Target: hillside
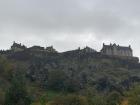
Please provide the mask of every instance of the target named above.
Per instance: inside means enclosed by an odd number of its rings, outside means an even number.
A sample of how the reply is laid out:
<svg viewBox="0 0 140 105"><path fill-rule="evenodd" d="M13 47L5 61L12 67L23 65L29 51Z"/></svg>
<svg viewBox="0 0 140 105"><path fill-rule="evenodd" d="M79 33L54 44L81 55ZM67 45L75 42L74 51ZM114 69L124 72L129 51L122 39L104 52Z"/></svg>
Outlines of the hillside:
<svg viewBox="0 0 140 105"><path fill-rule="evenodd" d="M84 90L85 92L88 88L92 88L94 90L91 92L97 91L94 93L101 94L100 97L105 96L103 95L108 95L113 92L116 92L122 96L124 96L126 91L130 90L135 84L139 84L140 82L140 65L138 61L138 58L134 57L131 58L127 57L121 57L104 55L99 52L95 51L96 50L89 51L82 49L78 49L71 51L60 53L56 51L54 52L47 51L41 50L36 50L26 49L24 50L15 51L11 50L5 51L1 51L0 65L2 72L0 75L0 80L2 85L0 85L1 94L4 94L10 85L12 76L16 74L16 73L20 71L25 76L25 80L24 81L27 85L28 90L30 94L34 96L39 93L40 94L44 94L45 91L56 91L58 93L77 93L81 95L86 93L82 91ZM41 95L38 95L33 99L36 100ZM3 87L5 88L3 91ZM5 99L0 99L3 100Z"/></svg>

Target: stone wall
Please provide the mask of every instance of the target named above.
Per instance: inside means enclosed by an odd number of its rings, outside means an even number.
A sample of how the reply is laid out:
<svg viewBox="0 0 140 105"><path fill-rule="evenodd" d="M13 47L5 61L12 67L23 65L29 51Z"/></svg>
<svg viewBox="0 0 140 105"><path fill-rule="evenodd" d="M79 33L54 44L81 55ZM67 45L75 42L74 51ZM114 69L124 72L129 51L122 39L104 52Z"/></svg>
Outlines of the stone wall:
<svg viewBox="0 0 140 105"><path fill-rule="evenodd" d="M112 45L108 46L110 45L103 45L103 50L102 48L101 53L108 55L122 56L133 57L133 53L131 48L129 47L123 47L125 48L115 45L116 44Z"/></svg>

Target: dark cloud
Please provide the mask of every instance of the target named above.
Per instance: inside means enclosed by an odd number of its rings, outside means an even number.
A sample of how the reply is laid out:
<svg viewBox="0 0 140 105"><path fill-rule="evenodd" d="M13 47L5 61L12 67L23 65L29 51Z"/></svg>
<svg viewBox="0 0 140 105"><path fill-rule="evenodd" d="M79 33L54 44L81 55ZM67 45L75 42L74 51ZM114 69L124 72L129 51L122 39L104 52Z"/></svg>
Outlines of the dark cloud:
<svg viewBox="0 0 140 105"><path fill-rule="evenodd" d="M14 40L25 44L29 46L34 44L38 44L43 46L50 45L54 45L59 51L63 51L76 48L79 46L83 47L87 45L95 48L99 50L102 45L102 41L107 43L114 42L119 43L123 45L127 45L131 44L134 49L135 55L140 56L139 52L140 52L139 48L140 40L139 36L140 32L139 30L140 26L140 1L136 0L77 0L0 0L0 44L2 49L7 49Z"/></svg>

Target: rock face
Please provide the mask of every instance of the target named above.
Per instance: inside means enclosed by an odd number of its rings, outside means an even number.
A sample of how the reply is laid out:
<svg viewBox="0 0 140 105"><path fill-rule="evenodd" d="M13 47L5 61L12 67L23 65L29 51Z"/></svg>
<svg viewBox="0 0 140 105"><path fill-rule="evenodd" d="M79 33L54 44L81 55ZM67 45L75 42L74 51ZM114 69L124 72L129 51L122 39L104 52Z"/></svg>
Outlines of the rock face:
<svg viewBox="0 0 140 105"><path fill-rule="evenodd" d="M33 47L33 50L29 50L29 48L24 49L26 50L14 52L9 50L7 51L3 51L0 53L5 55L10 59L17 61L24 61L28 66L26 73L27 71L27 76L30 80L38 82L44 86L46 86L50 85L49 81L55 82L59 84L60 88L65 87L73 87L77 89L86 87L87 86L93 86L99 90L106 90L110 91L110 89L117 89L121 90L123 88L129 88L129 86L135 82L140 81L140 67L139 60L137 57L119 56L111 56L107 54L102 54L102 52L98 52L91 48L87 47L83 49L78 48L78 49L70 51L60 53L58 52L52 47L47 48L47 50L44 48L40 47L36 46L38 47ZM56 81L54 81L58 79L59 83Z"/></svg>
<svg viewBox="0 0 140 105"><path fill-rule="evenodd" d="M113 44L107 45L103 44L103 49L102 47L101 53L104 54L114 56L122 56L129 57L133 57L133 49L132 51L131 46L127 47L121 46L115 44L111 45Z"/></svg>
<svg viewBox="0 0 140 105"><path fill-rule="evenodd" d="M75 83L75 87L82 88L83 88L87 85L92 86L94 86L100 90L105 90L110 91L111 88L119 88L119 86L123 88L129 88L129 86L135 82L140 80L140 65L136 60L119 58L117 57L112 57L105 55L103 55L97 52L90 52L86 53L80 50L75 50L71 51L62 53L54 53L49 55L45 55L42 57L36 57L30 61L31 63L27 74L30 79L34 81L39 81L44 85L48 82L49 78L48 76L52 71L56 73L64 72L62 73L64 74L59 76L64 76L64 80L67 84L67 80L71 80ZM55 77L58 78L60 77Z"/></svg>

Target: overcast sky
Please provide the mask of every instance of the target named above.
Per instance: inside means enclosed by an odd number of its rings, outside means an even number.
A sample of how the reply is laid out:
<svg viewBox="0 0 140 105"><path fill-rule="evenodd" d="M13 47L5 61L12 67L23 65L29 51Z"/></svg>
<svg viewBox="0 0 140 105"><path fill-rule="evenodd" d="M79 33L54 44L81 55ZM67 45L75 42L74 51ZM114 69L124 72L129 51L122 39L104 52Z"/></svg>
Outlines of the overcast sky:
<svg viewBox="0 0 140 105"><path fill-rule="evenodd" d="M64 51L78 48L79 47L89 46L99 51L101 48L104 41L107 45L111 42L125 46L131 45L134 51L134 55L140 57L140 0L0 0L0 49L8 49L14 40L15 41L24 44L28 46L36 45L47 46L52 45L59 51Z"/></svg>

